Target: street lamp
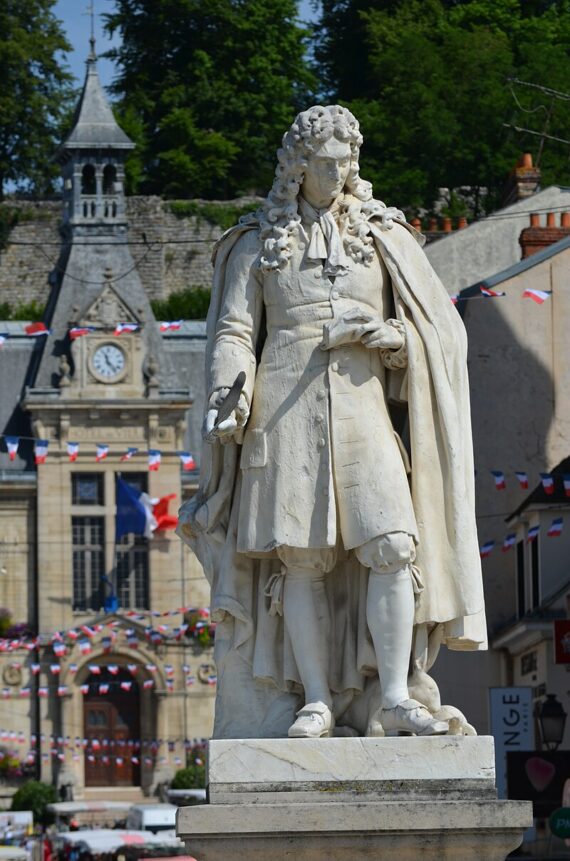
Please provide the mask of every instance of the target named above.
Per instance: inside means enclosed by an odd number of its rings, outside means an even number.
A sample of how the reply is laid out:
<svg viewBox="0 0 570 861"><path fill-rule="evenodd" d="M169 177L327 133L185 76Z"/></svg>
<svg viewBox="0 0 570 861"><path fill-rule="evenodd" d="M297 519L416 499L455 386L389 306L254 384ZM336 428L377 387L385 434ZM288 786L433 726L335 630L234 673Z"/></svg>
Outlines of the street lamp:
<svg viewBox="0 0 570 861"><path fill-rule="evenodd" d="M562 705L556 698L555 694L547 694L547 698L542 704L537 715L537 720L542 744L549 750L556 750L562 741L567 717Z"/></svg>

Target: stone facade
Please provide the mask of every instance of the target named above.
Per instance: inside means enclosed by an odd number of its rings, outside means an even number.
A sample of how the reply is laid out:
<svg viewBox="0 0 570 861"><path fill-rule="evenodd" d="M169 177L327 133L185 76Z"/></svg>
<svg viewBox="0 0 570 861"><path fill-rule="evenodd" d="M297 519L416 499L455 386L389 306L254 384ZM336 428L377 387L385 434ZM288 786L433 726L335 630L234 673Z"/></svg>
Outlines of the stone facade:
<svg viewBox="0 0 570 861"><path fill-rule="evenodd" d="M194 204L198 210L205 205L211 207L246 209L250 203L253 211L259 204L259 199L247 197L221 202L189 201L179 202L163 200L156 196L132 196L126 198L126 211L132 255L148 299L161 299L192 286L210 286L212 271L210 259L214 242L221 236L222 227L200 214L184 216L175 214L175 203ZM50 290L50 274L57 268L61 240L60 231L62 208L60 200L33 201L21 200L8 200L0 205L0 211L17 213L17 222L9 232L4 248L0 248L0 303L7 302L14 306L35 301L43 305L47 302Z"/></svg>

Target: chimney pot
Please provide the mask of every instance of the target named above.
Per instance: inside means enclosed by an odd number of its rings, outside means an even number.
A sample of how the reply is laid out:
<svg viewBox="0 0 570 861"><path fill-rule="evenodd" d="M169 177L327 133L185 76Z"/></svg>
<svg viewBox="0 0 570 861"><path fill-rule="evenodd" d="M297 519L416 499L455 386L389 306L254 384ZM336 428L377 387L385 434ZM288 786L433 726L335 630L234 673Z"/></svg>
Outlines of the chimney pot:
<svg viewBox="0 0 570 861"><path fill-rule="evenodd" d="M438 223L437 218L433 217L429 219L429 231L432 232L438 232Z"/></svg>
<svg viewBox="0 0 570 861"><path fill-rule="evenodd" d="M540 225L540 217L539 213L532 213L530 216L530 223L531 227L539 227Z"/></svg>
<svg viewBox="0 0 570 861"><path fill-rule="evenodd" d="M566 229L570 228L570 212L563 212L561 215L561 227L566 228Z"/></svg>
<svg viewBox="0 0 570 861"><path fill-rule="evenodd" d="M467 222L467 218L464 216L460 216L458 222L458 229L463 229L467 227L468 226Z"/></svg>
<svg viewBox="0 0 570 861"><path fill-rule="evenodd" d="M447 216L443 218L443 232L452 232L452 218Z"/></svg>
<svg viewBox="0 0 570 861"><path fill-rule="evenodd" d="M523 168L532 168L533 164L532 153L523 153L523 154L520 160L520 163Z"/></svg>
<svg viewBox="0 0 570 861"><path fill-rule="evenodd" d="M420 218L416 216L416 217L411 220L411 226L415 228L417 230L421 232L422 225L421 222Z"/></svg>
<svg viewBox="0 0 570 861"><path fill-rule="evenodd" d="M547 213L547 219L546 226L549 227L556 227L556 224L555 213L549 212L551 213Z"/></svg>

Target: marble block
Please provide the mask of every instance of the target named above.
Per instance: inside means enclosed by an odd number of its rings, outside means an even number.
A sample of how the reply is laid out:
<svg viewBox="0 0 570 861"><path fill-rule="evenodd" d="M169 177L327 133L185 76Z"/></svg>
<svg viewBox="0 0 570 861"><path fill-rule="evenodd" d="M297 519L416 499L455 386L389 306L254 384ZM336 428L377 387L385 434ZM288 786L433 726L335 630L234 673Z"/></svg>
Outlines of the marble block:
<svg viewBox="0 0 570 861"><path fill-rule="evenodd" d="M212 804L236 800L243 795L252 803L255 797L266 802L276 800L285 792L288 800L341 801L367 796L394 798L395 794L417 797L427 794L441 793L464 797L466 793L482 796L495 796L494 738L482 736L432 736L426 737L300 739L268 739L214 740L209 743L208 762L209 799Z"/></svg>

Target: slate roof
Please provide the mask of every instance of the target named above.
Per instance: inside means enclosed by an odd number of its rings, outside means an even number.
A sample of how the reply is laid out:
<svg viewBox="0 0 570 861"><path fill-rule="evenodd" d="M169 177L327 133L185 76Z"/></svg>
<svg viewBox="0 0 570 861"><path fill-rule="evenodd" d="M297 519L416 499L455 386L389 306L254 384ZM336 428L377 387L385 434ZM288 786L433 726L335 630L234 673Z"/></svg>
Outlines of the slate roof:
<svg viewBox="0 0 570 861"><path fill-rule="evenodd" d="M0 420L0 434L12 435L21 437L32 436L29 414L22 411L19 404L29 377L30 361L34 353L42 349L38 339L27 336L24 330L25 322L0 322L0 333L6 333L10 336L0 349ZM2 445L0 457L1 469L11 474L22 471L33 470L33 454L31 441L21 443L15 461L10 461Z"/></svg>
<svg viewBox="0 0 570 861"><path fill-rule="evenodd" d="M98 147L131 150L135 145L120 127L116 121L100 81L97 69L96 58L93 54L87 61L87 71L82 93L75 112L72 130L62 145L62 149L89 149Z"/></svg>
<svg viewBox="0 0 570 861"><path fill-rule="evenodd" d="M567 474L570 475L570 456L563 460L549 472L554 479L554 492L551 494L547 494L543 487L542 483L539 483L515 510L505 519L507 523L517 518L521 513L527 509L537 505L546 505L558 507L565 506L570 506L570 498L566 494L563 484L563 475Z"/></svg>

